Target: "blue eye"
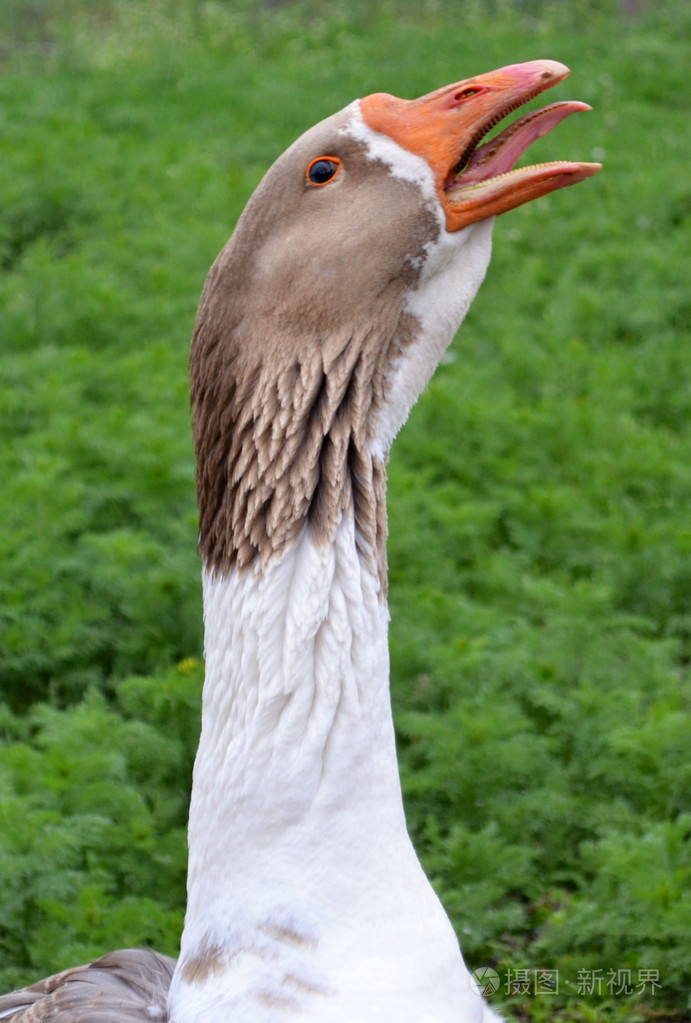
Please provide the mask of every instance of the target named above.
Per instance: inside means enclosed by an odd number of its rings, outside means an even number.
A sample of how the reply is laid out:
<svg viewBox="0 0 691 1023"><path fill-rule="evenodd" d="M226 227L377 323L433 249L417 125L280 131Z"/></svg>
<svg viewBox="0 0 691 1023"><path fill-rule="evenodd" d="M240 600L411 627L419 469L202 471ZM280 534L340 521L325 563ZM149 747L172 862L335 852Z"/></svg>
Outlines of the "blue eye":
<svg viewBox="0 0 691 1023"><path fill-rule="evenodd" d="M336 178L342 166L341 161L337 158L330 156L322 156L310 162L307 168L306 176L310 184L318 186L322 186L327 184Z"/></svg>

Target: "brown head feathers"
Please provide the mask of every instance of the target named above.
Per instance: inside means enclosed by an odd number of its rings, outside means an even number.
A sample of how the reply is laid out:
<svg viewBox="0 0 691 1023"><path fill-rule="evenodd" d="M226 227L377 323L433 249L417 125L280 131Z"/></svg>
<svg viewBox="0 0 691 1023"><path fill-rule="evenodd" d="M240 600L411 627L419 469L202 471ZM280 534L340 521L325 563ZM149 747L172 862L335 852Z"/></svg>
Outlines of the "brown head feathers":
<svg viewBox="0 0 691 1023"><path fill-rule="evenodd" d="M250 201L234 233L209 273L198 313L190 362L200 521L200 550L206 566L222 572L265 562L293 542L307 523L317 543L328 542L343 515L353 513L362 554L373 561L385 588L385 467L372 452L377 411L385 399L387 375L392 362L415 336L419 322L406 311L406 297L417 281L425 246L440 230L433 212L422 203L418 186L393 177L385 165L368 159L362 145L343 132L349 112L344 110L305 134L273 165ZM305 171L322 152L343 162L331 184L311 187Z"/></svg>

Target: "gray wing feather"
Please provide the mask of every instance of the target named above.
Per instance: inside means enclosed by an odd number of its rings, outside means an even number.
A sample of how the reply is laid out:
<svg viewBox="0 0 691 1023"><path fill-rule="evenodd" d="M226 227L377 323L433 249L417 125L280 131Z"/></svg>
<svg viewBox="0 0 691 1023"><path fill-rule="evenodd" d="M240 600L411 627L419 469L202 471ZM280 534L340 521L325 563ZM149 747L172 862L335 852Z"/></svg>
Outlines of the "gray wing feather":
<svg viewBox="0 0 691 1023"><path fill-rule="evenodd" d="M167 996L176 961L148 949L128 949L109 953L91 964L63 971L30 986L0 997L0 1023L167 1023Z"/></svg>

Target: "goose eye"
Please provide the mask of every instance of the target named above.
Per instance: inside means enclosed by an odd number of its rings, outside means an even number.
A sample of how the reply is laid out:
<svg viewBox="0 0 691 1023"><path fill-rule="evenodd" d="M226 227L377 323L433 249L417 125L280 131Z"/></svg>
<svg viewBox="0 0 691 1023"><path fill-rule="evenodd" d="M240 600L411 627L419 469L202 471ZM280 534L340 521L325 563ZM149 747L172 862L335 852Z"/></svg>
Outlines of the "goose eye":
<svg viewBox="0 0 691 1023"><path fill-rule="evenodd" d="M318 186L325 185L336 178L342 166L340 159L329 156L322 156L310 162L307 169L306 176L310 184Z"/></svg>

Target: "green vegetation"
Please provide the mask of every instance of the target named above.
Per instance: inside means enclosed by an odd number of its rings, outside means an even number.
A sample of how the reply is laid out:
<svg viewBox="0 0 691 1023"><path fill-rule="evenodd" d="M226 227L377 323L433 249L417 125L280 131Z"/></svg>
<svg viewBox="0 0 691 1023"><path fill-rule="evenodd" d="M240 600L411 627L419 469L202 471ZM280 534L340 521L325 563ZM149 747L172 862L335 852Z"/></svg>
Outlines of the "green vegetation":
<svg viewBox="0 0 691 1023"><path fill-rule="evenodd" d="M492 1001L523 1021L689 1020L691 897L689 722L691 639L691 308L688 295L691 190L687 166L691 10L685 2L556 4L529 0L321 5L147 0L7 0L0 7L0 334L1 351L0 552L0 990L126 944L148 943L175 955L184 907L185 819L201 683L201 611L186 373L189 337L203 277L263 170L298 132L357 96L382 89L409 96L503 64L545 56L569 63L573 77L548 97L588 100L595 113L572 118L531 150L531 159L603 159L607 169L594 180L509 213L497 223L491 270L456 343L396 445L389 476L393 692L411 833L453 919L470 965L494 967L502 983ZM559 970L559 994L535 993L536 970Z"/></svg>

